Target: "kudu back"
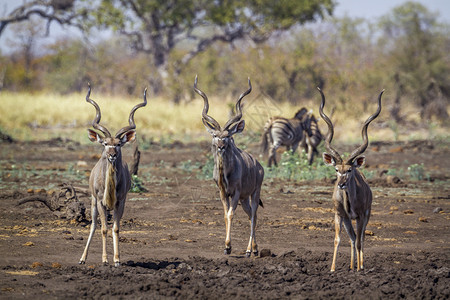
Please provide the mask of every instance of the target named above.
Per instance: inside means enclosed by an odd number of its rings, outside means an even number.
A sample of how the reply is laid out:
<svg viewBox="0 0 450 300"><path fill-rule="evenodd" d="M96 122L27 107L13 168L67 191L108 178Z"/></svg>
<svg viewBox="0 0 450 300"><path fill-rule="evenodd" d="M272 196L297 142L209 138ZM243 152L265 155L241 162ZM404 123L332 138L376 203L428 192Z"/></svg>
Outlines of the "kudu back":
<svg viewBox="0 0 450 300"><path fill-rule="evenodd" d="M146 94L147 88L144 92L144 102L134 106L130 113L129 120L129 125L119 130L114 137L111 134L107 128L100 124L101 116L101 111L99 106L94 100L90 99L91 87L89 86L86 101L94 106L96 110L96 115L92 124L93 128L101 132L102 134L88 128L88 137L93 142L97 142L103 145L104 149L100 158L92 170L89 181L89 187L92 195L91 208L92 221L89 235L87 243L79 263L84 264L88 254L88 250L97 225L97 218L100 214L103 252L102 253L102 263L108 264L106 249L107 225L107 210L113 211L113 224L112 231L114 250L114 262L116 267L120 265L119 245L119 230L120 220L123 215L127 194L131 186L131 177L126 163L122 159L121 147L127 143L135 140L136 128L134 120L134 114L137 109L147 104Z"/></svg>
<svg viewBox="0 0 450 300"><path fill-rule="evenodd" d="M335 272L336 260L337 254L340 242L340 232L343 223L351 241L351 258L350 269L354 269L355 249L356 246L357 271L363 269L363 246L365 235L365 230L371 214L372 194L371 190L363 174L357 169L365 163L365 157L361 155L366 149L368 145L368 138L367 131L369 124L381 113L381 100L384 90L379 94L377 111L366 120L362 127L362 132L363 144L353 151L347 159L343 160L338 152L330 145L334 134L333 124L323 111L325 104L325 97L321 89L318 87L322 100L319 110L322 119L327 123L328 129L325 141L325 147L327 152L323 153L323 159L326 165L332 166L336 169L337 178L332 197L333 198L335 215L335 228L334 251L331 271ZM356 234L351 222L356 218Z"/></svg>
<svg viewBox="0 0 450 300"><path fill-rule="evenodd" d="M255 236L258 205L262 205L260 198L261 187L264 176L264 172L263 168L257 160L250 154L238 148L235 144L233 137L234 134L242 132L245 126L245 122L242 118L242 111L241 100L250 93L252 89L250 79L248 81L249 89L240 95L236 104L236 115L230 118L222 128L216 120L208 115L209 106L209 102L206 94L197 88L197 76L194 85L195 92L202 96L204 103L202 115L202 120L207 130L212 135L212 143L211 148L214 159L214 165L213 178L219 188L220 196L224 210L224 216L226 227L225 254L231 254L231 226L234 213L239 201L250 220L250 238L246 253L246 257L250 256L252 252L256 257L258 254L258 249Z"/></svg>

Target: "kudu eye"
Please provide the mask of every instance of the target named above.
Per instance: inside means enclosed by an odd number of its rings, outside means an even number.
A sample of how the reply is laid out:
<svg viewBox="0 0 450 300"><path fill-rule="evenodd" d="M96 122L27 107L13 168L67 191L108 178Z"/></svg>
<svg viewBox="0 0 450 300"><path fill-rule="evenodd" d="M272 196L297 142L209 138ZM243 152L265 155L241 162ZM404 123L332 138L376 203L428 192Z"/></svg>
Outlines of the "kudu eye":
<svg viewBox="0 0 450 300"><path fill-rule="evenodd" d="M348 168L347 173L349 173L353 170L349 169Z"/></svg>

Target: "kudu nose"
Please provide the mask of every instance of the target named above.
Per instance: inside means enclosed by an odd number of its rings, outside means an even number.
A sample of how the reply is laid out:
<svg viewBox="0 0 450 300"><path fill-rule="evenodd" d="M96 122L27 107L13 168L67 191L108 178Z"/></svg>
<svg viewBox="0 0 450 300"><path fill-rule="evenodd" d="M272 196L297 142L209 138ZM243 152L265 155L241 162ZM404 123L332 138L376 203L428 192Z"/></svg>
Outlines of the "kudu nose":
<svg viewBox="0 0 450 300"><path fill-rule="evenodd" d="M217 150L219 153L223 153L225 149L225 144L223 140L218 140L217 145Z"/></svg>
<svg viewBox="0 0 450 300"><path fill-rule="evenodd" d="M115 161L117 159L117 155L114 153L115 154L110 154L108 155L108 159L111 163Z"/></svg>
<svg viewBox="0 0 450 300"><path fill-rule="evenodd" d="M338 186L340 189L345 189L346 187L346 183L339 183Z"/></svg>

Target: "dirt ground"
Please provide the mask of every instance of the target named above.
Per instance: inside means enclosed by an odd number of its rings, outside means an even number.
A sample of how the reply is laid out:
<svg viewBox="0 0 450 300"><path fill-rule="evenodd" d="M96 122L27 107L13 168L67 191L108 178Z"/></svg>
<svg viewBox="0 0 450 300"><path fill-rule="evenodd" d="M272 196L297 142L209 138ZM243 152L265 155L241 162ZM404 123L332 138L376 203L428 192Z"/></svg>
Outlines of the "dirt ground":
<svg viewBox="0 0 450 300"><path fill-rule="evenodd" d="M65 182L87 189L89 172L101 151L100 145L81 146L70 141L55 140L46 142L14 143L0 143L0 202L0 299L114 299L121 298L144 299L206 299L229 298L250 299L325 299L346 297L356 299L448 299L450 295L450 200L449 170L450 142L420 141L392 143L372 143L366 152L367 169L377 174L385 169L406 170L411 164L422 163L430 180L412 181L405 174L401 182L389 181L375 175L369 180L374 196L371 219L368 225L365 247L365 270L358 272L349 269L350 247L346 233L342 232L336 272L330 273L334 235L331 195L333 187L331 180L305 181L300 182L266 179L262 191L263 208L259 207L257 237L260 251L268 256L246 258L244 254L249 238L249 222L244 212L239 206L232 227L232 254L227 256L223 254L225 227L218 191L212 180L198 179L198 172L189 166L203 163L209 150L208 143L190 144L175 143L164 147L154 145L141 153L140 176L148 193L129 193L121 228L120 248L122 265L117 268L112 265L112 237L108 235L108 252L110 264L105 266L101 262L101 234L97 229L86 265L78 265L89 232L90 198L80 192L77 197L86 207L87 221L68 220L63 210L53 212L39 201L17 205L21 198L58 189L58 185ZM130 161L131 146L124 148L126 160Z"/></svg>

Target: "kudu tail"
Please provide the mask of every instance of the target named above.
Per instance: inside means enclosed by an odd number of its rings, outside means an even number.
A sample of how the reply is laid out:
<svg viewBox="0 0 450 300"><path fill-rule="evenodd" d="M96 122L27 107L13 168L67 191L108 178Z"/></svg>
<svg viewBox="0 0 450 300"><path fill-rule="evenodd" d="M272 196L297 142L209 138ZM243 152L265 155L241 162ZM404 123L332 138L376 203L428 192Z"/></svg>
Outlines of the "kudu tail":
<svg viewBox="0 0 450 300"><path fill-rule="evenodd" d="M259 199L259 204L263 209L264 207L263 203L261 199Z"/></svg>

